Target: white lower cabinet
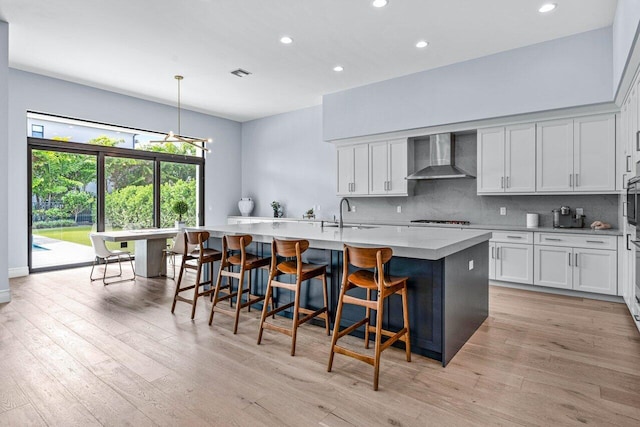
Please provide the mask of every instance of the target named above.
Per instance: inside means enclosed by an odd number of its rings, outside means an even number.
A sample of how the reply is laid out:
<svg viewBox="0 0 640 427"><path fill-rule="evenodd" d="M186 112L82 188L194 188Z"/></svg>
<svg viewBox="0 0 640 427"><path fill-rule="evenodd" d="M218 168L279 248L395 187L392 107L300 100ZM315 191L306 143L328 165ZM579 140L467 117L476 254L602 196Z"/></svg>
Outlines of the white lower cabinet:
<svg viewBox="0 0 640 427"><path fill-rule="evenodd" d="M534 284L544 286L565 289L573 289L573 268L572 264L573 250L572 248L549 246L535 246L534 253L534 263L535 267Z"/></svg>
<svg viewBox="0 0 640 427"><path fill-rule="evenodd" d="M533 284L533 267L534 263L533 250L533 245L526 242L532 242L532 233L522 232L494 232L492 241L490 241L489 272L489 279L494 280L526 284ZM514 240L523 243L512 243Z"/></svg>
<svg viewBox="0 0 640 427"><path fill-rule="evenodd" d="M559 235L552 240L559 240L557 245L534 245L534 263L535 267L534 280L535 285L611 295L617 295L617 275L618 271L616 250L573 247L562 245L569 241L575 241L581 238L574 236ZM609 238L599 238L593 241L593 245L609 245L609 240L614 241L615 237ZM551 240L547 235L537 236L537 240ZM592 241L584 239L587 245Z"/></svg>

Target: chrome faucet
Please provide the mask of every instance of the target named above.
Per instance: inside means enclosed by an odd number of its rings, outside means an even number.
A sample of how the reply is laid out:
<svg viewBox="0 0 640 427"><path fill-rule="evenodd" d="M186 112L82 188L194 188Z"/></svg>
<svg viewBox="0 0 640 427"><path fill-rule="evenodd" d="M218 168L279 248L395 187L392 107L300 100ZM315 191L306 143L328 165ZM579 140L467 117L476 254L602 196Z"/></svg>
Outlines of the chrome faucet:
<svg viewBox="0 0 640 427"><path fill-rule="evenodd" d="M347 198L343 197L340 201L339 208L340 213L339 222L339 228L343 228L343 202L346 202L348 211L351 209L350 204Z"/></svg>

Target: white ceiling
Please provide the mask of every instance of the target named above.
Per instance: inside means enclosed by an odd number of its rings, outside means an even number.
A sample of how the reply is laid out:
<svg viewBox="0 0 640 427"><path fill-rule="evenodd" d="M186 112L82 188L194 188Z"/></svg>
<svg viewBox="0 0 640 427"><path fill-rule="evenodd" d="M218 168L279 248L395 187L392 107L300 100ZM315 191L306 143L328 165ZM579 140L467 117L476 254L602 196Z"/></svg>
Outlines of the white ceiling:
<svg viewBox="0 0 640 427"><path fill-rule="evenodd" d="M0 18L10 23L10 66L104 89L173 105L177 101L175 74L183 74L182 101L186 108L240 121L244 121L320 104L322 95L362 85L611 25L618 0L553 0L559 7L547 15L536 11L545 0L390 0L387 8L373 9L370 0L108 0L0 0ZM229 73L238 67L254 73L250 77L239 78ZM292 45L283 45L278 40L285 34L295 39ZM414 44L422 38L430 42L426 49L417 49ZM338 64L345 66L341 74L331 70Z"/></svg>

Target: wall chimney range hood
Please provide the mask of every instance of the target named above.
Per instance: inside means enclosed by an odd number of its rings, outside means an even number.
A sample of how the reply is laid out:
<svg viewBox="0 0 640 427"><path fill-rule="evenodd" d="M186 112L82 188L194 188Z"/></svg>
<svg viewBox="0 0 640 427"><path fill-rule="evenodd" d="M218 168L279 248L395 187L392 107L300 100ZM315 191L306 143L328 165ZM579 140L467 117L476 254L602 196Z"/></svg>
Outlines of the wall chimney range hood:
<svg viewBox="0 0 640 427"><path fill-rule="evenodd" d="M455 166L455 143L453 134L449 133L429 135L430 159L430 165L406 177L407 180L447 179L456 178L475 178L474 176Z"/></svg>

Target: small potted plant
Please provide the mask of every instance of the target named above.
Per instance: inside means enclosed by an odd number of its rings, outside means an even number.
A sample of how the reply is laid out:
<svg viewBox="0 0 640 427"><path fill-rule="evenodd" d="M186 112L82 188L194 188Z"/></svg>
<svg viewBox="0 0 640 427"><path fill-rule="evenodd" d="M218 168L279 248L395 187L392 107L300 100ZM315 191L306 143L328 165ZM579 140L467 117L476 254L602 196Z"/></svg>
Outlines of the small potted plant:
<svg viewBox="0 0 640 427"><path fill-rule="evenodd" d="M178 219L175 223L175 228L181 229L185 227L185 223L182 220L182 216L187 213L189 207L187 203L183 200L177 200L172 207L173 212L178 215Z"/></svg>
<svg viewBox="0 0 640 427"><path fill-rule="evenodd" d="M304 213L303 215L303 219L315 219L314 209L312 208Z"/></svg>
<svg viewBox="0 0 640 427"><path fill-rule="evenodd" d="M284 213L282 205L279 202L275 201L271 201L271 206L273 210L273 217L275 218L279 218L283 217Z"/></svg>

